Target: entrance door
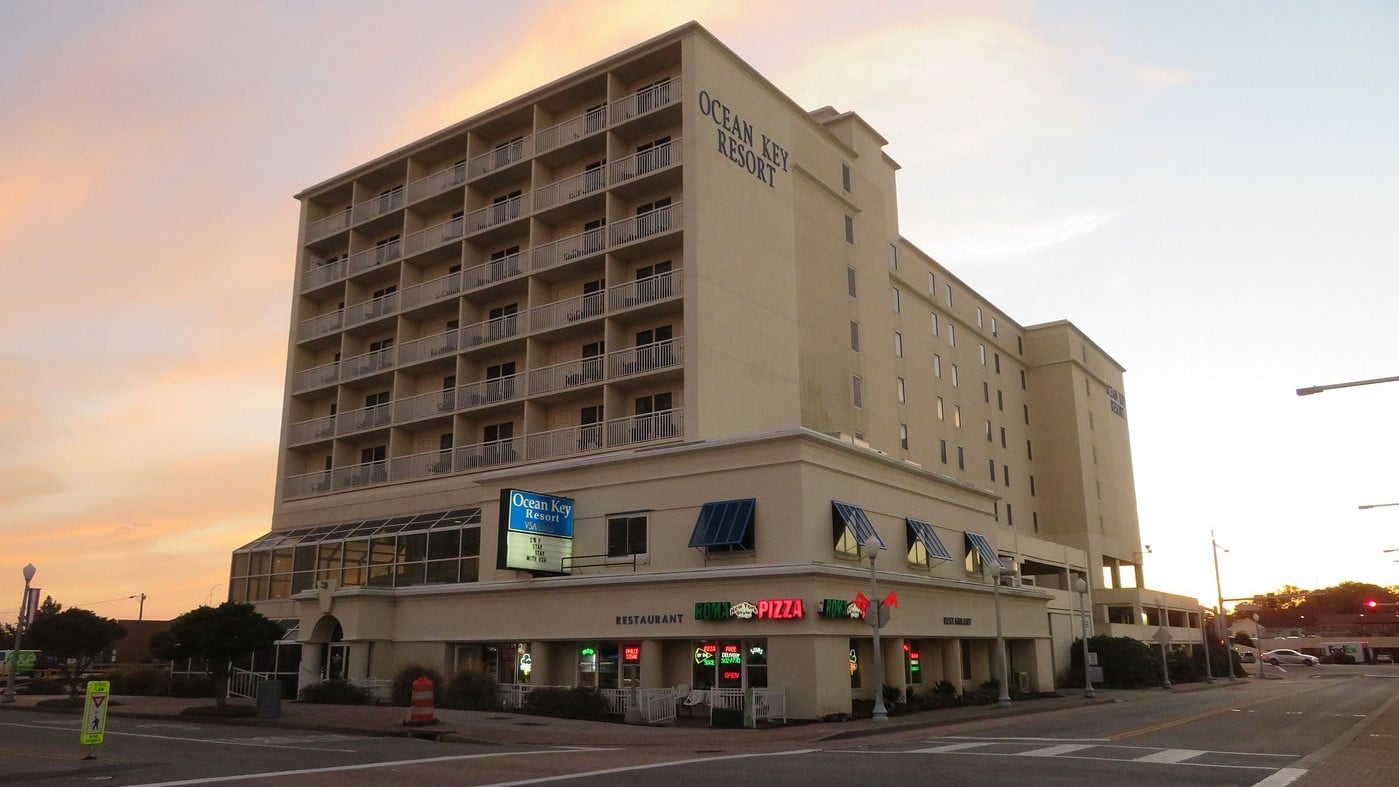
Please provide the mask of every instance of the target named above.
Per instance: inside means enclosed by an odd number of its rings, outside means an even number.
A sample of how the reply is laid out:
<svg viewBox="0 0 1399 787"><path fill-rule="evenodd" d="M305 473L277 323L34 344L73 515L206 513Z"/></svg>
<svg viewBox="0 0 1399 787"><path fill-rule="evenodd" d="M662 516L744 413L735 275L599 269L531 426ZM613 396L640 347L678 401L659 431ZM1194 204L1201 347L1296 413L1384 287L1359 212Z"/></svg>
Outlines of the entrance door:
<svg viewBox="0 0 1399 787"><path fill-rule="evenodd" d="M345 643L327 643L323 663L322 680L346 680L349 673L349 645Z"/></svg>

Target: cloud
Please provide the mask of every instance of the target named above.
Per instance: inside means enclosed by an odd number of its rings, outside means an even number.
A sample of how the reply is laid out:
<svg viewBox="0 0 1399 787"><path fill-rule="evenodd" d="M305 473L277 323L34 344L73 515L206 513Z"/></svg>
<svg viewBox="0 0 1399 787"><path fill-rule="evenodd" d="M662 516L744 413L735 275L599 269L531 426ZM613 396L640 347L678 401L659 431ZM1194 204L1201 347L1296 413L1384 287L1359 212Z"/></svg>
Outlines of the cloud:
<svg viewBox="0 0 1399 787"><path fill-rule="evenodd" d="M1001 258L1016 257L1038 251L1088 235L1117 217L1115 213L1090 212L1039 223L1017 225L1001 225L959 238L954 232L943 232L943 239L938 245L938 256L949 259Z"/></svg>

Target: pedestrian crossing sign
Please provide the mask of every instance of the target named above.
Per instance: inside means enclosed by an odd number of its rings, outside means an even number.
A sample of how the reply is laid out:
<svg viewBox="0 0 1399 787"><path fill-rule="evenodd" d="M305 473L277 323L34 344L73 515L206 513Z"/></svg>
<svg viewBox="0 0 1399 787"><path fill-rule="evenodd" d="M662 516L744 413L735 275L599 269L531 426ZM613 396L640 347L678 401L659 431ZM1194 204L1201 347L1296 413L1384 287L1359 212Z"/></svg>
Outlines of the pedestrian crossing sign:
<svg viewBox="0 0 1399 787"><path fill-rule="evenodd" d="M90 681L87 683L80 742L84 745L94 745L103 743L109 701L110 681Z"/></svg>

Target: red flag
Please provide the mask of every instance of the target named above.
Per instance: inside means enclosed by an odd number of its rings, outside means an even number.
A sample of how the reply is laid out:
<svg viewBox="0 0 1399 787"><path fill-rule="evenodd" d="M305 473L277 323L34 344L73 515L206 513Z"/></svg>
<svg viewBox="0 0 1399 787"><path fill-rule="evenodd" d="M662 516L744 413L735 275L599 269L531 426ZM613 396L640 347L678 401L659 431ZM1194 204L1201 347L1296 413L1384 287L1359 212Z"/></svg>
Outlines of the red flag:
<svg viewBox="0 0 1399 787"><path fill-rule="evenodd" d="M870 599L861 592L857 592L853 602L863 615L865 613L870 602Z"/></svg>
<svg viewBox="0 0 1399 787"><path fill-rule="evenodd" d="M881 603L884 606L892 608L897 607L898 603L896 593L897 592L891 591L884 599Z"/></svg>

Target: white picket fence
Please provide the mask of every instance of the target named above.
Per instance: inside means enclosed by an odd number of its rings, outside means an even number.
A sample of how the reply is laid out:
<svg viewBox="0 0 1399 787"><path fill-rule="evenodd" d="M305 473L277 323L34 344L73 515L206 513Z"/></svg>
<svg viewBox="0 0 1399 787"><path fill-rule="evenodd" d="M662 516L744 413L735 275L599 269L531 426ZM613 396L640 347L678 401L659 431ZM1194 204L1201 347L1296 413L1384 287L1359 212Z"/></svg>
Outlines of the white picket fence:
<svg viewBox="0 0 1399 787"><path fill-rule="evenodd" d="M633 708L638 709L643 723L650 725L670 725L675 722L678 706L690 694L675 688L643 689L635 688L601 689L609 714L623 716ZM753 692L754 716L756 722L787 722L785 688L754 688ZM743 710L744 690L735 688L703 690L704 703L711 715L715 708ZM501 708L507 710L519 710L524 708L526 695L538 686L528 684L501 684L498 695Z"/></svg>

